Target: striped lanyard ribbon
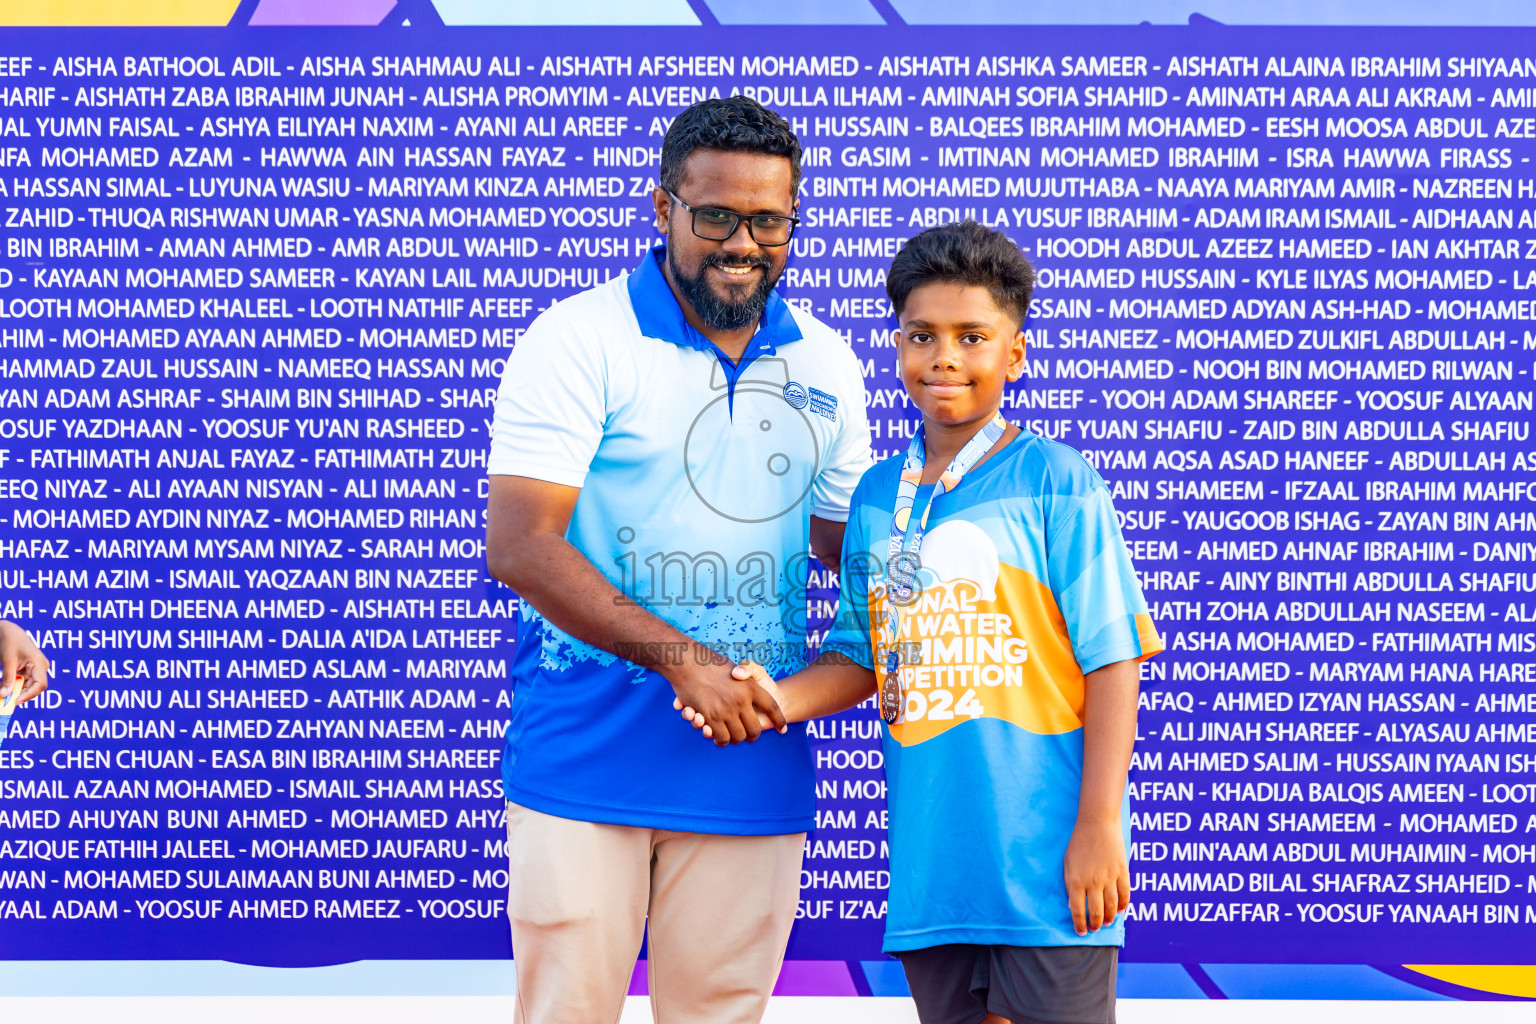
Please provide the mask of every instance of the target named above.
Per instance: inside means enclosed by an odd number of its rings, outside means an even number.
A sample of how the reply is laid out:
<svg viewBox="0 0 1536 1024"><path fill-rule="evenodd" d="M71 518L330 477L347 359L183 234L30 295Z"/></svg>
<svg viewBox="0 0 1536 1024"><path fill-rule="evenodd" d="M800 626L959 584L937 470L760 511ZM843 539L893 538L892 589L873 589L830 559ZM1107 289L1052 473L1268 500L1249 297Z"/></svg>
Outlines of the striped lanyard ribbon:
<svg viewBox="0 0 1536 1024"><path fill-rule="evenodd" d="M918 554L929 516L939 496L954 489L965 475L1006 432L1008 424L1000 412L965 444L940 477L920 517L914 520L912 513L926 458L923 429L920 425L909 446L899 483L889 541L886 574L886 622L890 643L886 658L886 675L881 692L881 716L889 724L893 724L900 713L904 694L899 680L902 648L899 605L909 604L915 593L916 571L920 563Z"/></svg>

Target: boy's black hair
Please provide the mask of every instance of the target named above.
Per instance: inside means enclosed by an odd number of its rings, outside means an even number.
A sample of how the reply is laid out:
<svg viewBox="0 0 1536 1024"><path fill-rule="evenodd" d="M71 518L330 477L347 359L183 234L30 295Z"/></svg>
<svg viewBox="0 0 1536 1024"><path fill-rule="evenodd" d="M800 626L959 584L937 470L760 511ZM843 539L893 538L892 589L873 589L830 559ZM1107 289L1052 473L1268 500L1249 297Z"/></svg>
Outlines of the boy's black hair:
<svg viewBox="0 0 1536 1024"><path fill-rule="evenodd" d="M1014 242L1001 232L984 226L971 219L925 230L906 242L894 259L886 281L887 294L898 317L911 293L920 286L934 282L945 282L985 288L999 309L1011 315L1022 327L1036 280L1035 271Z"/></svg>
<svg viewBox="0 0 1536 1024"><path fill-rule="evenodd" d="M698 148L731 152L748 152L787 157L791 165L791 194L797 196L801 173L801 146L790 125L783 117L748 97L738 95L701 101L680 112L666 133L661 152L659 183L663 189L675 194L682 183L686 159Z"/></svg>

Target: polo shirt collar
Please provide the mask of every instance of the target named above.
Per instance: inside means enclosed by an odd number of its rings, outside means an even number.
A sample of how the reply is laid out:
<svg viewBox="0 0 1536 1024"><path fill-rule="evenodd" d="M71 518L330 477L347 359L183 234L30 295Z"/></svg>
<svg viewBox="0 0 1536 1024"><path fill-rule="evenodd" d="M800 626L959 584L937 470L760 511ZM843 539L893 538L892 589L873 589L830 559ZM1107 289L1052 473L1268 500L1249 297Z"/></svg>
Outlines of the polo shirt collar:
<svg viewBox="0 0 1536 1024"><path fill-rule="evenodd" d="M627 281L629 296L642 335L716 355L728 373L743 368L758 356L775 354L777 346L800 340L803 336L788 305L775 291L771 292L757 330L739 362L733 365L720 349L688 323L662 269L661 261L665 259L666 249L663 244L648 251Z"/></svg>

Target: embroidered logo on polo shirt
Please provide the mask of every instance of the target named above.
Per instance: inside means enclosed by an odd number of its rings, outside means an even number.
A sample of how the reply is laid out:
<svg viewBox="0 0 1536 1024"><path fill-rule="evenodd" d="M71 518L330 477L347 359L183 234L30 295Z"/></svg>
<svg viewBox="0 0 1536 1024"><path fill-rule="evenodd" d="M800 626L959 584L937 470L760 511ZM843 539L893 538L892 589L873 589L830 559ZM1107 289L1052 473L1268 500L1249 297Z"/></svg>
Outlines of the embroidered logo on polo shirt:
<svg viewBox="0 0 1536 1024"><path fill-rule="evenodd" d="M792 381L783 385L783 395L785 400L789 405L798 410L803 410L810 400L804 387L798 383ZM813 389L813 393L819 393Z"/></svg>
<svg viewBox="0 0 1536 1024"><path fill-rule="evenodd" d="M837 404L836 398L812 386L809 390L809 404L812 411L830 420L835 420Z"/></svg>

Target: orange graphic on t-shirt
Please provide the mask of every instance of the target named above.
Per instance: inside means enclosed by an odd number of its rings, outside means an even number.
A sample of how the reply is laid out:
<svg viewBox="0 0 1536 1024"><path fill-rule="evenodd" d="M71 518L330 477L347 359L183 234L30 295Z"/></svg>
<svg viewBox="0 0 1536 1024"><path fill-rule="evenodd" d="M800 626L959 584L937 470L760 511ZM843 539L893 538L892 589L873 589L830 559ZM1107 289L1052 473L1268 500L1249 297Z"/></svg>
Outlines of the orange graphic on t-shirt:
<svg viewBox="0 0 1536 1024"><path fill-rule="evenodd" d="M899 609L901 637L889 636L885 583L879 579L870 588L870 630L875 642L876 679L883 686L890 643L900 640L917 659L902 658L903 714L891 728L892 737L903 746L921 743L977 717L1003 718L1032 733L1054 735L1080 728L1084 694L1083 676L1074 655L1066 626L1050 588L1028 572L999 561L994 600L986 600L984 584L961 577L925 586L911 603Z"/></svg>

